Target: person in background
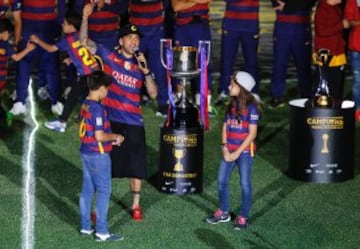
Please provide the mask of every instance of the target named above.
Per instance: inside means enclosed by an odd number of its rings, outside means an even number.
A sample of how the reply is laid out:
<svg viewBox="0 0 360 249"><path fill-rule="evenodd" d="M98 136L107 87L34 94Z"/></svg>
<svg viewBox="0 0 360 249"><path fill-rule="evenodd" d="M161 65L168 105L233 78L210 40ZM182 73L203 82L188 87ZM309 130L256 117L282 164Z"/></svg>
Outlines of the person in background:
<svg viewBox="0 0 360 249"><path fill-rule="evenodd" d="M84 7L80 38L81 42L86 45L91 52L100 58L103 68L108 74L112 76L113 81L109 89L109 93L104 103L108 110L112 129L116 133L122 134L125 138L124 144L120 147L116 147L111 153L112 167L112 176L115 178L129 178L130 182L130 190L133 195L133 201L131 207L132 218L136 221L143 221L143 215L140 203L140 193L142 186L142 181L146 176L146 152L145 133L143 115L141 108L141 90L144 84L148 94L152 98L156 98L158 92L156 84L148 67L146 59L143 53L135 54L136 48L140 47L140 38L142 35L139 29L136 25L130 24L123 26L119 32L119 47L109 51L106 47L97 44L88 38L88 18L93 11L94 5L88 4Z"/></svg>
<svg viewBox="0 0 360 249"><path fill-rule="evenodd" d="M216 105L223 103L224 101L228 99L228 86L233 70L239 45L241 43L242 52L244 59L244 71L248 72L253 76L257 83L253 91L258 94L259 87L258 66L258 57L259 31L259 0L226 0L226 8L222 24L221 49L220 77L219 80L219 95L215 102Z"/></svg>
<svg viewBox="0 0 360 249"><path fill-rule="evenodd" d="M273 64L271 81L270 86L271 99L269 107L272 109L284 106L284 97L286 86L286 74L290 58L293 57L296 68L299 92L302 98L310 97L312 92L311 75L311 52L312 46L311 23L311 10L316 0L308 0L298 1L286 0L282 1L278 0L272 0L273 5L276 12L276 17L273 34Z"/></svg>
<svg viewBox="0 0 360 249"><path fill-rule="evenodd" d="M199 40L206 40L211 41L210 18L209 12L211 0L171 0L172 9L175 13L175 17L174 38L176 46L190 46L198 48ZM208 110L209 114L216 115L216 110L211 107L211 90L212 86L211 65L211 61L207 67L208 96ZM195 97L195 101L198 106L200 105L200 81L198 80L192 82L193 86L193 90L196 92ZM178 93L182 90L179 88Z"/></svg>
<svg viewBox="0 0 360 249"><path fill-rule="evenodd" d="M93 72L99 70L100 68L94 56L88 51L86 47L82 45L79 39L79 32L81 24L81 15L76 12L68 12L66 15L62 26L63 28L64 37L54 44L49 44L39 38L38 36L34 35L30 36L31 41L37 44L45 50L50 53L58 51L66 51L72 64L76 67L79 76L77 82L73 85L65 102L64 108L58 120L49 121L44 123L46 128L59 132L65 132L68 119L79 98L83 100L86 96L88 91L87 84L87 76Z"/></svg>
<svg viewBox="0 0 360 249"><path fill-rule="evenodd" d="M6 18L2 18L4 19L0 19L0 120L4 120L6 117L6 112L2 105L2 97L3 91L7 83L8 67L8 58L10 57L12 60L17 61L21 60L25 56L30 52L36 48L35 44L28 42L24 50L16 52L13 46L9 43L9 39L14 31L14 26L12 22Z"/></svg>
<svg viewBox="0 0 360 249"><path fill-rule="evenodd" d="M86 4L94 4L94 8L93 13L89 16L88 20L89 38L94 41L98 44L101 44L111 50L118 45L118 31L122 21L120 17L123 13L127 11L128 7L128 0L74 0L73 8L79 13L82 13L83 9Z"/></svg>
<svg viewBox="0 0 360 249"><path fill-rule="evenodd" d="M256 84L254 78L247 72L240 71L233 74L229 88L229 100L225 112L225 116L222 131L222 157L219 168L217 180L218 186L218 193L220 205L219 209L213 214L205 219L209 224L216 224L224 222L229 222L231 219L229 193L229 183L231 174L236 166L240 176L241 196L242 200L240 210L234 224L234 229L238 230L247 228L252 199L252 194L251 175L256 149L255 140L257 136L258 124L260 116L260 104L258 98L251 93Z"/></svg>
<svg viewBox="0 0 360 249"><path fill-rule="evenodd" d="M329 84L329 91L334 100L334 105L339 105L341 102L343 97L345 76L345 66L347 62L346 58L345 47L346 45L343 36L343 28L349 28L350 24L344 17L342 9L340 7L342 0L320 0L317 6L315 13L314 26L315 24L314 51L314 55L321 49L327 49L332 56L327 69L327 77ZM313 63L317 63L315 59Z"/></svg>
<svg viewBox="0 0 360 249"><path fill-rule="evenodd" d="M88 80L89 94L82 104L79 117L80 121L79 134L81 142L80 149L80 154L83 167L83 178L82 189L79 200L80 214L80 235L91 235L95 232L96 241L114 241L123 240L122 236L115 234L109 232L107 219L108 209L111 192L111 162L109 154L112 149L112 145L120 146L124 139L120 134L112 133L106 109L101 103L101 100L105 98L108 92L108 88L111 83L111 77L107 75L102 71L96 71L89 75ZM96 192L96 210L97 220L95 230L91 228L91 203Z"/></svg>
<svg viewBox="0 0 360 249"><path fill-rule="evenodd" d="M15 50L16 50L19 42L21 38L22 23L21 18L21 0L14 0L10 1L0 1L0 19L4 19L9 18L8 13L11 13L11 19L13 20L14 28L14 35L13 44L12 44Z"/></svg>
<svg viewBox="0 0 360 249"><path fill-rule="evenodd" d="M16 82L16 99L10 111L13 115L25 114L26 110L25 103L28 94L27 91L32 70L35 58L37 58L39 63L39 78L41 74L46 79L38 80L46 84L51 104L51 111L56 115L60 115L63 109L63 105L60 101L60 81L59 58L59 53L50 53L37 46L36 49L31 52L18 63ZM61 24L64 17L66 5L64 0L45 0L41 1L23 0L21 2L21 20L22 24L21 35L21 40L19 41L18 48L23 49L29 39L30 35L35 34L48 43L54 43L56 39L60 37L61 33Z"/></svg>
<svg viewBox="0 0 360 249"><path fill-rule="evenodd" d="M345 7L345 19L349 20L350 26L350 30L348 46L349 46L350 55L353 78L352 92L356 107L355 120L358 124L360 121L360 0L347 0Z"/></svg>
<svg viewBox="0 0 360 249"><path fill-rule="evenodd" d="M168 4L168 0L154 0L150 1L136 0L130 0L129 7L129 22L139 27L141 34L143 35L139 50L146 55L149 66L149 68L154 74L159 92L157 98L157 107L156 116L166 116L168 107L167 100L168 102L168 92L165 68L162 66L160 58L160 39L165 38L164 27L164 23L165 11Z"/></svg>

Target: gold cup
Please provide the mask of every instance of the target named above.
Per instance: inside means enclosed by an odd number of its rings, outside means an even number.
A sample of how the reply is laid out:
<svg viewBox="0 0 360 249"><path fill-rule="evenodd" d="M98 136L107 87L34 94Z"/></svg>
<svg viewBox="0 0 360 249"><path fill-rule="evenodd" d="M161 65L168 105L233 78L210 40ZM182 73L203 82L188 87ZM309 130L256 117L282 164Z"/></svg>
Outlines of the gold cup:
<svg viewBox="0 0 360 249"><path fill-rule="evenodd" d="M177 160L176 164L174 166L174 171L182 171L184 170L183 165L180 160L185 156L186 152L186 150L185 149L173 148L173 154L174 156Z"/></svg>

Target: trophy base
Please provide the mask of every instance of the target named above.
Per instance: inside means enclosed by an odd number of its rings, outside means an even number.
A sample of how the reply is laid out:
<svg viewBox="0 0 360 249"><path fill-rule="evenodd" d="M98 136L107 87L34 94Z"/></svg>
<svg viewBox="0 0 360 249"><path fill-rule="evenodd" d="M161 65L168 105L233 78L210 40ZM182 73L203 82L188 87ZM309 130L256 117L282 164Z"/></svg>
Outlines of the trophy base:
<svg viewBox="0 0 360 249"><path fill-rule="evenodd" d="M186 72L170 71L170 75L173 77L180 78L193 78L199 75L200 73L200 69L196 69L198 70Z"/></svg>

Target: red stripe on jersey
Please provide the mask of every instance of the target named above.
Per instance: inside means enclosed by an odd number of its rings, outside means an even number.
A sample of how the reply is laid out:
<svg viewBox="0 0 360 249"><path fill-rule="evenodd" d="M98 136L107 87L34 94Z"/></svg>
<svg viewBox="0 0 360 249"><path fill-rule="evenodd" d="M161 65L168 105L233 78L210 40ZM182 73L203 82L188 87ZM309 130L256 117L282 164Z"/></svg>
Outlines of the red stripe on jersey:
<svg viewBox="0 0 360 249"><path fill-rule="evenodd" d="M225 13L225 17L228 18L243 20L243 19L250 20L257 20L259 16L258 12L253 12L241 13L233 11L226 11Z"/></svg>
<svg viewBox="0 0 360 249"><path fill-rule="evenodd" d="M154 18L140 18L132 17L130 18L130 22L136 25L146 26L151 25L155 25L164 23L163 22L163 17L161 16Z"/></svg>
<svg viewBox="0 0 360 249"><path fill-rule="evenodd" d="M243 1L235 3L228 3L228 5L239 7L257 7L259 6L259 2L257 1L250 0L248 1Z"/></svg>
<svg viewBox="0 0 360 249"><path fill-rule="evenodd" d="M130 104L123 103L114 99L111 99L107 97L105 101L104 102L105 105L111 108L113 108L122 111L130 113L141 114L142 114L142 112L140 108Z"/></svg>
<svg viewBox="0 0 360 249"><path fill-rule="evenodd" d="M159 2L155 4L147 4L146 6L144 5L131 4L129 9L132 11L144 13L149 12L155 12L163 9L163 5L162 2Z"/></svg>
<svg viewBox="0 0 360 249"><path fill-rule="evenodd" d="M36 0L26 0L24 1L23 2L23 6L37 8L44 8L53 7L55 10L56 5L56 1L54 0L40 0L42 1Z"/></svg>
<svg viewBox="0 0 360 249"><path fill-rule="evenodd" d="M276 19L278 22L295 23L309 23L310 21L310 16L290 15L284 15L278 14Z"/></svg>
<svg viewBox="0 0 360 249"><path fill-rule="evenodd" d="M110 31L118 29L119 26L118 23L112 23L108 24L90 24L88 25L89 31L99 32L106 31Z"/></svg>
<svg viewBox="0 0 360 249"><path fill-rule="evenodd" d="M57 17L56 13L36 13L22 12L22 18L30 20L39 21L47 21L56 19Z"/></svg>
<svg viewBox="0 0 360 249"><path fill-rule="evenodd" d="M109 90L115 93L120 96L123 96L132 101L137 103L140 101L140 97L139 94L131 93L130 93L127 91L125 91L115 83L113 85L112 83L109 89Z"/></svg>

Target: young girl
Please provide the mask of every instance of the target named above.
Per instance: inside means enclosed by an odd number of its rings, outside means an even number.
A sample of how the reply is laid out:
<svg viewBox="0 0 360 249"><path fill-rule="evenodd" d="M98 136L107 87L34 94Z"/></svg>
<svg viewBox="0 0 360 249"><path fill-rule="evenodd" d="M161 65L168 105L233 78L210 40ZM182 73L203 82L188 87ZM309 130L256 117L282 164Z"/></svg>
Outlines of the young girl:
<svg viewBox="0 0 360 249"><path fill-rule="evenodd" d="M246 228L250 210L252 197L251 176L253 161L255 154L255 146L254 141L257 135L257 128L260 115L260 104L258 98L250 92L255 85L255 79L248 73L240 71L235 73L231 80L229 88L229 103L226 110L222 132L222 144L221 148L223 156L221 160L218 175L218 191L220 207L214 214L206 218L207 223L216 224L223 222L231 221L229 197L229 180L233 169L237 166L240 176L240 184L242 191L242 203L240 211L236 219L234 227L237 230Z"/></svg>

